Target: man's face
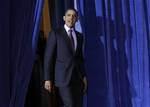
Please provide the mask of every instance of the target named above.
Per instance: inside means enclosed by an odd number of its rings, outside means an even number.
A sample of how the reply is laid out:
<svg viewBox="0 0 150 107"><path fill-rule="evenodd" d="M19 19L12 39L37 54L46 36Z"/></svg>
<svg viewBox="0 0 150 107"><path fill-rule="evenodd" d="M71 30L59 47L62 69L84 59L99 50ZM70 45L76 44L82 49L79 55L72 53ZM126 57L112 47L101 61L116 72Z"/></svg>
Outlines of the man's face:
<svg viewBox="0 0 150 107"><path fill-rule="evenodd" d="M77 15L75 11L73 10L68 10L63 18L65 22L66 25L71 28L72 27L74 27L77 20Z"/></svg>

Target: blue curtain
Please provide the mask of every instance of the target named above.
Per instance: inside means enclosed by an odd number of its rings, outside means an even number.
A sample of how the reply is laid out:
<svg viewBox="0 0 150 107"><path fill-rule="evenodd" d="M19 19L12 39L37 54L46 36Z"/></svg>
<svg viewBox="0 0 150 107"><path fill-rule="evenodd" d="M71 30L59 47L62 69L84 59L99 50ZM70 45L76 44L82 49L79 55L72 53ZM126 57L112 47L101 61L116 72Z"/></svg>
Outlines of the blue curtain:
<svg viewBox="0 0 150 107"><path fill-rule="evenodd" d="M88 81L87 106L88 107L149 107L150 105L149 100L150 102L150 93L149 89L150 83L149 73L150 69L150 36L150 11L149 13L150 5L150 0L77 0L78 9L79 11L82 30L85 35L85 51L86 65Z"/></svg>
<svg viewBox="0 0 150 107"><path fill-rule="evenodd" d="M0 11L1 15L0 20L0 44L1 42L0 49L1 50L0 57L0 82L0 107L23 107L24 105L24 101L26 94L26 92L31 73L34 56L36 47L37 35L39 29L39 25L41 13L43 2L43 0L9 0L3 0L3 1L0 5Z"/></svg>
<svg viewBox="0 0 150 107"><path fill-rule="evenodd" d="M9 17L8 17L10 12L9 7L9 0L2 0L0 4L0 107L8 107L10 98L10 87L9 72L10 68L8 67L9 65L9 54L10 52L9 47L10 45L9 40L10 42L9 35Z"/></svg>

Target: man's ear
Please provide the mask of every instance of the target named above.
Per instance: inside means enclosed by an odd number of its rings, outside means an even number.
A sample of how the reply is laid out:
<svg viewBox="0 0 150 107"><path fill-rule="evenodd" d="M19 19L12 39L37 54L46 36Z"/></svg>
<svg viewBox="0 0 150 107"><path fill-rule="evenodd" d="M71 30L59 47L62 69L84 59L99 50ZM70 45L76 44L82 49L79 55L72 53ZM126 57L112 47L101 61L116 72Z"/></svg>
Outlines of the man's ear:
<svg viewBox="0 0 150 107"><path fill-rule="evenodd" d="M65 21L65 16L63 16L63 20Z"/></svg>

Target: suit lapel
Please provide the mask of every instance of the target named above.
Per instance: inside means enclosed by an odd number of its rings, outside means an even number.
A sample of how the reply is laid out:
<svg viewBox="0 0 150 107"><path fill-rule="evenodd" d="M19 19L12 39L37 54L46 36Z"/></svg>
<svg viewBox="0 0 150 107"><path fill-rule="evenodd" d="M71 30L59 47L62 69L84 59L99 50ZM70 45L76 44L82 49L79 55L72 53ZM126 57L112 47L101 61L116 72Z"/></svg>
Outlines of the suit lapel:
<svg viewBox="0 0 150 107"><path fill-rule="evenodd" d="M80 41L79 40L79 36L77 32L78 31L75 31L76 35L77 43L77 47L75 52L76 54L79 48Z"/></svg>
<svg viewBox="0 0 150 107"><path fill-rule="evenodd" d="M76 53L75 52L75 51L72 46L71 43L70 38L69 38L67 33L65 29L63 27L61 31L63 38L64 38L69 49L72 54Z"/></svg>

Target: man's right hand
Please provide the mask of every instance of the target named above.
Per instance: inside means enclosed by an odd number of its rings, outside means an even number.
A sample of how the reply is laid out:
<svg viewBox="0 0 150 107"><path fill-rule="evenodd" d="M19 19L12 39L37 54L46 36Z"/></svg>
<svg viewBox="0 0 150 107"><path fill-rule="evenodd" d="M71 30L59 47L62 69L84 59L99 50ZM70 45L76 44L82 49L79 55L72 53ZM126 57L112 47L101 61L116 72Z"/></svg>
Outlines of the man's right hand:
<svg viewBox="0 0 150 107"><path fill-rule="evenodd" d="M45 80L44 87L48 92L52 92L52 86L53 88L52 83L50 80L47 80L46 82Z"/></svg>

